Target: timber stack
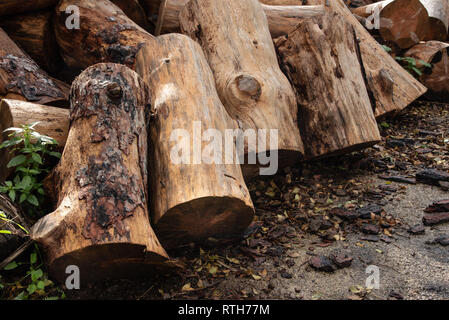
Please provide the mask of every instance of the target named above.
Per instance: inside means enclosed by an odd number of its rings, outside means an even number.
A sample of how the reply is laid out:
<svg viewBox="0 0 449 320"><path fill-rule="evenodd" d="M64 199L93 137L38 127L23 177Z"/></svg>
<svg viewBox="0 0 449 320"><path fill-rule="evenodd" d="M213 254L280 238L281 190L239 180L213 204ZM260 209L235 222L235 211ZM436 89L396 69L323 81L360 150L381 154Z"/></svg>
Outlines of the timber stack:
<svg viewBox="0 0 449 320"><path fill-rule="evenodd" d="M47 0L38 1L6 0L0 2L0 143L9 139L6 129L35 123L35 130L56 140L62 156L55 168L46 176L43 184L53 209L32 224L29 237L42 247L49 269L55 279L63 279L66 266L76 265L84 269L87 280L138 275L173 265L169 256L171 249L214 239L216 243L240 238L254 218L255 209L246 182L262 175L274 175L278 170L321 158L338 156L373 146L382 140L376 120L396 115L424 94L447 101L449 94L449 47L448 40L449 4L448 0L387 0L383 1L305 0ZM0 177L2 185L13 173L7 165L16 150L3 148L0 154ZM0 208L5 215L20 219L20 210L5 193ZM19 243L24 234L15 231L14 239L2 243Z"/></svg>

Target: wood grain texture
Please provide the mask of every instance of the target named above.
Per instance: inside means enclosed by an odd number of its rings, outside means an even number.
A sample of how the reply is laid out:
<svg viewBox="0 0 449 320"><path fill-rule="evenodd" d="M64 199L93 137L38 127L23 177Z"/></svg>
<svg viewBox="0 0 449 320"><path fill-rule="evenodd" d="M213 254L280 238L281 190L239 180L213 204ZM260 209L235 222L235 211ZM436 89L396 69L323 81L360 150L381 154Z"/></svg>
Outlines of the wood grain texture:
<svg viewBox="0 0 449 320"><path fill-rule="evenodd" d="M145 85L137 74L125 66L116 64L97 64L85 70L72 84L70 117L71 123L68 139L60 162L48 179L52 180L55 189L46 192L57 196L56 210L38 221L32 228L31 237L41 245L46 255L51 274L57 279L66 278L65 269L67 265L78 265L85 280L135 276L140 272L147 272L152 264L162 263L167 256L151 228L148 213L147 175L148 175L146 118L148 98Z"/></svg>
<svg viewBox="0 0 449 320"><path fill-rule="evenodd" d="M342 15L355 29L360 45L360 51L369 91L373 106L375 115L378 119L401 111L427 91L427 88L423 85L398 64L382 47L369 33L365 28L351 13L342 0L335 0L330 2L331 9Z"/></svg>
<svg viewBox="0 0 449 320"><path fill-rule="evenodd" d="M305 18L309 18L318 15L323 14L324 10L324 6L309 6L267 5L263 4L262 6L267 18L271 35L274 38L284 35L290 30L297 25L298 21ZM164 0L161 4L158 17L155 34L157 35L176 32L180 32L179 18L179 14L182 9L189 0ZM287 0L286 3L290 3Z"/></svg>
<svg viewBox="0 0 449 320"><path fill-rule="evenodd" d="M125 15L121 9L108 0L98 0L94 1L86 0L62 0L56 8L55 29L56 38L61 50L62 55L66 64L73 68L83 69L100 62L110 62L123 64L133 69L135 59L135 55L140 47L147 41L151 41L155 38ZM65 12L68 5L75 5L79 7L81 20L80 29L68 29L65 24L68 16Z"/></svg>
<svg viewBox="0 0 449 320"><path fill-rule="evenodd" d="M353 13L359 16L367 17L378 12L379 16L379 33L384 41L391 42L403 49L409 48L425 38L428 26L428 15L426 9L419 0L386 0L380 2L371 4L367 6L355 9Z"/></svg>
<svg viewBox="0 0 449 320"><path fill-rule="evenodd" d="M156 38L156 45L145 45L137 55L136 70L149 85L154 117L150 124L150 171L152 208L151 210L156 232L165 248L170 248L204 240L210 237L218 238L239 237L253 219L254 209L238 163L225 164L224 151L215 162L216 154L206 149L216 144L225 148L225 141L220 138L209 140L196 137L194 122L200 121L199 127L203 133L210 129L218 130L224 139L226 129L237 129L236 123L228 115L217 94L212 73L200 46L186 36L177 34L169 34ZM173 153L176 147L187 143L188 160L180 163L174 160ZM189 134L187 141L179 139L175 130L183 130ZM201 146L200 159L195 160L195 141ZM235 155L235 146L231 142L230 153Z"/></svg>
<svg viewBox="0 0 449 320"><path fill-rule="evenodd" d="M45 10L36 12L7 16L0 19L0 25L12 40L20 46L38 65L51 74L55 74L59 69L63 67L63 63L56 40L52 24L52 10Z"/></svg>
<svg viewBox="0 0 449 320"><path fill-rule="evenodd" d="M427 32L422 40L440 41L444 41L448 40L449 14L449 1L445 0L420 0L423 5L426 9L428 13L429 18L428 23Z"/></svg>
<svg viewBox="0 0 449 320"><path fill-rule="evenodd" d="M223 103L231 117L238 121L240 129L267 130L273 129L278 131L278 143L277 150L271 150L269 146L257 148L255 143L247 142L245 148L245 155L253 153L261 154L267 151L278 152L279 163L280 167L291 165L301 158L303 151L303 146L297 125L298 112L296 99L291 85L279 67L275 50L269 31L267 21L261 5L257 0L247 0L227 2L215 0L192 0L184 7L179 16L182 31L198 42L202 47L214 74L217 90ZM243 166L244 176L249 176L254 167L248 166Z"/></svg>
<svg viewBox="0 0 449 320"><path fill-rule="evenodd" d="M68 105L68 96L69 88L66 84L51 77L44 71L25 53L14 43L2 29L0 29L0 98L14 99L32 102L40 104L45 104L64 107Z"/></svg>
<svg viewBox="0 0 449 320"><path fill-rule="evenodd" d="M57 4L59 0L0 0L0 16L8 15L12 15L21 13L30 12L51 7L53 7Z"/></svg>
<svg viewBox="0 0 449 320"><path fill-rule="evenodd" d="M330 12L324 16L303 21L291 32L287 36L277 39L275 43L280 57L281 65L296 89L300 116L299 125L304 142L306 159L313 159L342 154L365 148L375 144L381 140L380 135L371 105L359 61L359 50L353 27L335 12Z"/></svg>

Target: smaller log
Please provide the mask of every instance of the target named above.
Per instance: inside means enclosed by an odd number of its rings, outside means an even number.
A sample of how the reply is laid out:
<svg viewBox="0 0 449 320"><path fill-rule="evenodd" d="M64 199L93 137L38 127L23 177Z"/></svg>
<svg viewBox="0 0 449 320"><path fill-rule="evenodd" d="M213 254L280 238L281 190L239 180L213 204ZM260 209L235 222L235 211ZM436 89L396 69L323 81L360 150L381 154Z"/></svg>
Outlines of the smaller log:
<svg viewBox="0 0 449 320"><path fill-rule="evenodd" d="M78 265L83 281L96 281L107 278L132 277L145 274L167 259L167 254L160 244L151 227L148 215L147 152L146 107L148 103L147 88L137 74L125 66L116 64L97 64L85 70L73 83L71 93L71 108L70 113L71 125L65 149L60 162L49 178L53 181L54 190L47 191L57 196L56 210L38 221L32 228L30 236L41 245L46 256L50 274L57 280L63 280L68 276L65 272L67 265Z"/></svg>
<svg viewBox="0 0 449 320"><path fill-rule="evenodd" d="M446 41L448 38L449 16L449 1L445 0L420 0L426 9L429 17L426 36L425 34L423 40Z"/></svg>
<svg viewBox="0 0 449 320"><path fill-rule="evenodd" d="M270 31L272 38L275 38L284 35L294 27L296 26L299 20L319 15L324 13L324 6L301 6L285 5L281 6L277 5L269 5L263 4L262 6L267 17ZM179 14L182 9L189 0L163 0L160 9L156 26L155 34L158 35L168 33L180 32L179 18ZM298 3L301 1L288 1L286 3Z"/></svg>
<svg viewBox="0 0 449 320"><path fill-rule="evenodd" d="M111 0L114 4L120 8L126 15L127 16L141 27L147 30L148 28L148 23L146 15L144 10L138 0Z"/></svg>
<svg viewBox="0 0 449 320"><path fill-rule="evenodd" d="M370 22L374 25L373 28L376 28L375 23L379 20L379 32L383 40L389 42L393 43L402 49L407 49L423 40L427 32L428 22L429 15L420 0L385 0L366 6L357 8L353 10L353 14L366 18L371 16Z"/></svg>
<svg viewBox="0 0 449 320"><path fill-rule="evenodd" d="M428 41L417 45L408 50L405 54L405 56L417 59L417 67L423 69L423 74L418 78L429 90L428 95L433 98L447 102L449 99L449 44L438 41ZM421 60L432 65L432 67L430 68L423 67L419 60Z"/></svg>
<svg viewBox="0 0 449 320"><path fill-rule="evenodd" d="M226 143L226 130L234 130L239 127L228 115L217 94L212 73L200 46L188 37L178 34L168 34L156 38L157 45L146 44L137 55L136 70L149 85L154 117L150 123L150 162L150 173L152 208L151 210L156 232L165 248L173 248L193 242L200 242L212 237L217 239L239 237L252 221L254 210L250 195L243 178L240 166L236 160L228 164L225 158L225 153L232 155L236 153L234 142ZM178 136L178 132L183 132L183 136ZM207 132L212 135L206 136Z"/></svg>
<svg viewBox="0 0 449 320"><path fill-rule="evenodd" d="M63 62L59 53L59 49L55 38L51 19L52 15L52 10L35 12L3 17L0 21L0 25L12 40L16 43L40 66L49 73L54 74L58 72L63 66Z"/></svg>
<svg viewBox="0 0 449 320"><path fill-rule="evenodd" d="M57 4L59 0L2 0L0 3L0 16L11 15L35 11L46 8L53 7Z"/></svg>
<svg viewBox="0 0 449 320"><path fill-rule="evenodd" d="M129 18L125 14L121 9L108 0L98 0L94 1L86 0L61 0L56 9L55 24L55 32L57 41L61 50L62 57L67 65L72 68L76 68L81 70L97 63L106 62L120 63L132 68L134 67L135 55L143 43L154 40L154 37ZM80 22L79 29L68 29L66 26L66 21L69 16L66 12L67 6L74 5L79 8L80 18Z"/></svg>
<svg viewBox="0 0 449 320"><path fill-rule="evenodd" d="M0 29L0 98L15 99L42 104L64 107L68 106L68 95L69 87L64 83L51 77L44 71L25 53L14 43L2 29Z"/></svg>
<svg viewBox="0 0 449 320"><path fill-rule="evenodd" d="M42 105L16 100L3 99L0 104L0 132L2 133L0 137L0 144L4 141L8 139L9 132L4 132L5 129L12 127L20 127L21 125L30 124L36 122L40 122L35 126L35 130L41 134L54 138L58 143L57 150L62 152L67 138L69 125L69 110L65 109ZM2 149L0 152L0 181L3 181L11 172L5 168L11 157L8 150Z"/></svg>
<svg viewBox="0 0 449 320"><path fill-rule="evenodd" d="M278 52L281 65L296 89L300 115L299 126L304 142L306 159L313 159L332 156L354 151L374 145L381 140L380 135L366 88L359 58L359 50L353 27L335 12L330 12L324 16L303 21L291 32L287 36L279 38L275 42Z"/></svg>

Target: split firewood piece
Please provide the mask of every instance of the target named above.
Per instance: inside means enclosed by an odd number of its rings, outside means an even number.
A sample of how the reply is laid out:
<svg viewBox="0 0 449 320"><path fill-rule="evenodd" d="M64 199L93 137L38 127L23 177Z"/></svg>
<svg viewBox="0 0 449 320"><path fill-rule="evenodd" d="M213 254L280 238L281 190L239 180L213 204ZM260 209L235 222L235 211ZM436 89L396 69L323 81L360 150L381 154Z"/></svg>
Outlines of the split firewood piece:
<svg viewBox="0 0 449 320"><path fill-rule="evenodd" d="M4 132L5 129L12 127L19 127L23 125L39 122L34 128L38 132L43 135L49 136L55 139L58 143L57 150L62 152L67 138L69 125L69 109L58 108L44 105L36 104L18 100L3 99L0 104L0 144L4 141L8 139L9 132ZM9 175L10 171L6 167L11 157L9 150L3 149L0 152L0 181L2 181Z"/></svg>
<svg viewBox="0 0 449 320"><path fill-rule="evenodd" d="M0 20L0 25L12 40L16 43L40 66L47 71L53 74L58 72L63 66L63 62L59 53L59 49L55 37L51 19L52 17L52 11L49 10L3 17Z"/></svg>
<svg viewBox="0 0 449 320"><path fill-rule="evenodd" d="M120 8L126 15L127 16L136 23L143 28L146 29L148 28L148 23L146 15L144 10L138 0L111 0L114 4Z"/></svg>
<svg viewBox="0 0 449 320"><path fill-rule="evenodd" d="M49 105L64 107L68 105L68 99L69 87L64 83L58 80L52 78L45 72L25 53L14 43L2 29L0 29L0 98L15 99Z"/></svg>
<svg viewBox="0 0 449 320"><path fill-rule="evenodd" d="M425 93L427 89L395 61L359 22L346 6L342 0L333 0L329 2L331 9L342 15L354 28L358 37L360 46L360 52L368 86L368 91L374 108L374 112L377 119L396 113L402 110L415 100Z"/></svg>
<svg viewBox="0 0 449 320"><path fill-rule="evenodd" d="M134 276L138 273L147 271L151 265L163 262L168 257L151 228L148 213L147 176L147 149L146 108L148 103L147 88L137 74L125 66L116 64L99 64L88 68L74 81L71 92L70 129L65 149L60 162L49 178L53 181L54 189L47 192L57 194L57 209L37 222L32 228L31 238L39 243L44 249L51 274L56 279L63 279L67 276L65 272L67 266L72 265L79 267L82 277L87 280Z"/></svg>
<svg viewBox="0 0 449 320"><path fill-rule="evenodd" d="M420 76L420 80L429 90L429 95L435 98L447 101L449 98L449 44L438 41L428 41L417 45L408 50L405 54L405 56L415 58L418 68L424 68L423 74ZM431 68L423 66L421 61L431 64Z"/></svg>
<svg viewBox="0 0 449 320"><path fill-rule="evenodd" d="M94 1L86 0L62 0L56 8L55 29L56 38L61 50L62 55L64 60L67 65L73 68L83 69L94 64L102 62L111 62L124 64L132 68L134 67L135 55L144 42L154 40L153 36L147 32L128 17L124 13L121 9L108 0L98 0ZM69 16L66 12L66 8L72 5L79 7L80 21L79 28L69 29L66 25L66 21Z"/></svg>
<svg viewBox="0 0 449 320"><path fill-rule="evenodd" d="M0 3L0 16L8 15L12 15L22 13L35 11L46 8L53 7L57 4L59 0L2 0Z"/></svg>
<svg viewBox="0 0 449 320"><path fill-rule="evenodd" d="M352 13L362 17L368 18L373 28L379 28L379 33L384 41L395 43L400 49L406 49L416 44L421 40L425 38L429 15L420 0L386 0L356 9ZM377 20L379 23L376 27Z"/></svg>
<svg viewBox="0 0 449 320"><path fill-rule="evenodd" d="M284 35L290 30L298 24L299 20L319 15L324 13L324 6L281 6L267 5L263 4L262 6L267 18L271 35L274 38ZM179 18L179 14L182 9L189 0L163 0L159 13L155 33L156 35L176 32L180 32Z"/></svg>
<svg viewBox="0 0 449 320"><path fill-rule="evenodd" d="M278 51L281 65L295 87L298 101L300 114L299 125L305 148L305 155L307 159L313 159L347 153L374 145L381 139L368 94L359 60L357 39L355 39L353 27L334 11L321 17L305 20L286 36L276 40L275 44Z"/></svg>
<svg viewBox="0 0 449 320"><path fill-rule="evenodd" d="M239 127L243 130L265 130L270 132L270 138L276 138L271 134L272 130L276 130L277 138L277 146L270 141L270 146L246 140L244 155L246 164L250 164L247 160L249 155L260 155L269 152L277 153L280 168L293 164L303 156L303 145L297 124L298 112L298 107L293 89L288 80L279 67L275 50L269 31L267 21L261 5L257 0L245 0L228 2L215 0L191 0L182 10L179 17L182 31L198 42L202 46L215 77L216 86L221 99L231 117L239 122ZM243 165L245 177L250 177L257 166Z"/></svg>
<svg viewBox="0 0 449 320"><path fill-rule="evenodd" d="M428 13L429 19L428 21L427 32L423 40L429 40L446 41L448 38L449 16L449 0L420 0L426 9Z"/></svg>
<svg viewBox="0 0 449 320"><path fill-rule="evenodd" d="M238 130L237 123L229 117L217 94L212 73L200 46L188 37L178 34L169 34L158 37L156 45L146 44L137 55L136 70L149 85L155 117L150 124L150 172L152 208L151 209L156 233L165 248L171 248L190 243L204 240L210 237L225 238L240 236L251 222L254 214L254 208L238 162L226 160L228 156L234 157L236 151L234 141L226 138L227 130Z"/></svg>

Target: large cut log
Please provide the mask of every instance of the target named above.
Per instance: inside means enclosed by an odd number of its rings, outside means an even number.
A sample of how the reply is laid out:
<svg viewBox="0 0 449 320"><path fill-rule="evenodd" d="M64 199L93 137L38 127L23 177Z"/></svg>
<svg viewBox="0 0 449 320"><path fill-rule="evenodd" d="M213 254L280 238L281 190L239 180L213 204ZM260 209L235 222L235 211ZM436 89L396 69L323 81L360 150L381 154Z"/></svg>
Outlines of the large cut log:
<svg viewBox="0 0 449 320"><path fill-rule="evenodd" d="M429 95L440 100L449 101L449 44L438 41L428 41L417 45L408 50L405 54L406 57L412 57L416 59L418 68L422 67L420 60L421 60L432 65L432 68L424 68L424 73L420 76L420 80L429 90Z"/></svg>
<svg viewBox="0 0 449 320"><path fill-rule="evenodd" d="M303 151L303 146L297 125L298 109L294 92L288 80L279 67L275 50L269 31L267 21L261 5L257 0L246 0L226 2L215 0L193 0L185 5L180 14L180 23L182 31L200 43L205 53L214 75L218 93L226 109L233 119L237 120L241 129L246 130L276 130L278 137L269 136L277 139L277 146L271 145L272 139L270 139L270 146L258 144L254 141L246 141L245 150L245 160L249 154L257 154L257 157L268 152L274 152L278 158L280 167L291 165L301 158ZM251 170L257 170L257 166L248 166L243 166L245 176L251 176ZM246 159L245 164L251 164Z"/></svg>
<svg viewBox="0 0 449 320"><path fill-rule="evenodd" d="M359 59L359 50L353 27L335 12L330 12L326 15L316 18L304 20L289 34L276 40L275 44L278 50L281 65L296 89L300 115L299 126L304 143L306 159L320 158L354 151L374 145L381 139L366 87Z"/></svg>
<svg viewBox="0 0 449 320"><path fill-rule="evenodd" d="M370 24L370 28L379 28L379 33L384 41L393 43L402 49L406 49L418 43L426 37L427 28L429 15L420 0L386 0L380 2L371 4L367 6L356 8L353 13L362 17L368 18Z"/></svg>
<svg viewBox="0 0 449 320"><path fill-rule="evenodd" d="M446 41L448 38L449 16L449 0L420 0L426 9L428 13L429 19L428 21L427 32L423 40L427 40Z"/></svg>
<svg viewBox="0 0 449 320"><path fill-rule="evenodd" d="M123 64L133 68L135 60L135 55L144 42L153 40L155 38L126 16L122 10L108 0L98 0L94 1L86 0L62 0L56 8L55 29L56 38L61 50L62 55L64 60L67 65L73 68L83 69L97 63L104 62L111 62ZM79 29L68 29L66 26L66 21L69 16L66 13L66 8L71 5L79 7L80 19Z"/></svg>
<svg viewBox="0 0 449 320"><path fill-rule="evenodd" d="M374 107L374 111L376 118L381 118L391 114L397 113L405 108L411 103L425 93L428 90L417 80L398 64L369 33L359 22L346 6L342 0L333 0L329 2L331 8L343 16L354 28L359 39L361 56L368 86L368 90Z"/></svg>
<svg viewBox="0 0 449 320"><path fill-rule="evenodd" d="M52 191L57 197L57 209L37 222L32 228L31 237L43 247L51 273L55 279L61 280L67 276L65 270L68 265L78 266L84 280L134 276L148 270L151 265L163 262L167 256L151 228L148 213L147 176L147 140L146 119L148 99L146 87L138 75L125 66L116 64L99 64L86 69L73 83L71 92L70 129L65 149L60 162L50 177L56 189Z"/></svg>
<svg viewBox="0 0 449 320"><path fill-rule="evenodd" d="M58 72L63 66L63 62L59 53L59 49L54 34L52 22L52 11L49 10L3 17L0 20L0 25L12 40L16 43L41 67L52 74Z"/></svg>
<svg viewBox="0 0 449 320"><path fill-rule="evenodd" d="M0 29L0 98L15 99L43 104L58 106L67 106L69 88L65 83L52 78L46 73L26 54L12 41L2 29Z"/></svg>
<svg viewBox="0 0 449 320"><path fill-rule="evenodd" d="M38 133L54 138L58 143L57 150L62 152L67 138L69 125L69 109L59 108L16 100L3 99L0 104L0 145L5 139L7 141L9 132L4 132L5 129L12 127L19 127L22 125L31 124L35 122L39 122L34 128ZM11 157L8 149L0 149L0 181L3 181L11 172L5 168Z"/></svg>
<svg viewBox="0 0 449 320"><path fill-rule="evenodd" d="M324 6L276 6L263 4L262 6L267 17L270 31L273 38L275 38L285 34L290 30L297 25L300 19L309 18L318 15L323 14L324 10ZM179 18L179 14L182 9L189 0L163 0L161 6L158 17L155 34L158 35L167 33L180 32Z"/></svg>
<svg viewBox="0 0 449 320"><path fill-rule="evenodd" d="M8 15L12 15L21 13L30 12L54 6L57 4L59 0L0 0L0 16Z"/></svg>
<svg viewBox="0 0 449 320"><path fill-rule="evenodd" d="M252 220L254 213L253 205L238 162L226 160L225 155L233 157L236 151L233 140L226 140L226 130L234 130L238 128L236 122L229 117L217 94L212 73L205 57L199 45L187 37L179 34L169 34L156 38L157 45L146 44L137 55L136 70L149 85L151 94L154 117L150 125L150 169L152 212L156 232L165 248L171 248L209 238L226 238L240 236Z"/></svg>
<svg viewBox="0 0 449 320"><path fill-rule="evenodd" d="M146 15L144 10L138 0L111 0L114 4L120 8L126 15L127 16L136 23L143 28L146 29L148 28L148 23Z"/></svg>

